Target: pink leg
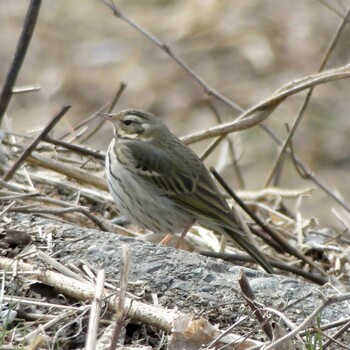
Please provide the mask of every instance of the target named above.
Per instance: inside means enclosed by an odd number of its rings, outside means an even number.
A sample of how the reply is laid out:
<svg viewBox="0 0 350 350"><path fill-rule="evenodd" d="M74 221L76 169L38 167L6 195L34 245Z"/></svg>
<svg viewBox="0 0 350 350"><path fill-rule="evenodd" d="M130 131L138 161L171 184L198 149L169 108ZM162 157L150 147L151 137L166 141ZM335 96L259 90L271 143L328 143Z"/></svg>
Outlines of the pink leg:
<svg viewBox="0 0 350 350"><path fill-rule="evenodd" d="M171 234L167 234L160 242L160 244L165 245L167 246L172 238L174 236Z"/></svg>
<svg viewBox="0 0 350 350"><path fill-rule="evenodd" d="M195 219L193 220L187 225L186 226L180 237L176 243L175 248L179 248L183 240L184 240L187 233L190 229L196 220Z"/></svg>

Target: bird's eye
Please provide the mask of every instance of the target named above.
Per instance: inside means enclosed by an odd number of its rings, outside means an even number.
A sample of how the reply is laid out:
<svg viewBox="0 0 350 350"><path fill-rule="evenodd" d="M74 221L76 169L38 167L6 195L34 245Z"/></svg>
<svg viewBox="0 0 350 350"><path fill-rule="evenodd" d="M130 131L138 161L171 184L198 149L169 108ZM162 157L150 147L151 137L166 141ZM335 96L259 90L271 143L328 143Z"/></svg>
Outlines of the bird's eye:
<svg viewBox="0 0 350 350"><path fill-rule="evenodd" d="M127 119L123 121L123 124L126 126L130 126L132 124L132 120L128 119Z"/></svg>

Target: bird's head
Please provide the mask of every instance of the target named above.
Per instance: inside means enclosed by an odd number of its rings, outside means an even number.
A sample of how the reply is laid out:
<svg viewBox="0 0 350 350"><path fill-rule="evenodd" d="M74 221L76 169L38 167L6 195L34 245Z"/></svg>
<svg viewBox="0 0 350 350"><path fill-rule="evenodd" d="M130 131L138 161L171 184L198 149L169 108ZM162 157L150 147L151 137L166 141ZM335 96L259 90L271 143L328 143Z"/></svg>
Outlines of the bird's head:
<svg viewBox="0 0 350 350"><path fill-rule="evenodd" d="M116 114L106 114L100 113L104 118L112 122L115 127L115 134L117 138L124 139L136 139L140 141L154 141L162 138L162 136L169 133L169 131L165 124L157 117L151 113L143 110L135 109L130 109L122 111Z"/></svg>

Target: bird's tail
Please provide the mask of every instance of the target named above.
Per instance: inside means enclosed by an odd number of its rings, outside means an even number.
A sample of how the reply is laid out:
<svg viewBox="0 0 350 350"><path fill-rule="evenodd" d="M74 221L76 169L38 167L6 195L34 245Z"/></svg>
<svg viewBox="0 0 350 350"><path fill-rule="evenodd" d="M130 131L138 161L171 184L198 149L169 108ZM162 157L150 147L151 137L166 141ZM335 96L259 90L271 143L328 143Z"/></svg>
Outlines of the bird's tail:
<svg viewBox="0 0 350 350"><path fill-rule="evenodd" d="M265 256L259 251L257 247L253 245L254 244L248 241L248 240L240 230L229 229L227 228L223 228L226 234L229 236L253 258L260 266L264 268L266 272L270 273L274 273L273 267L272 266L267 260Z"/></svg>

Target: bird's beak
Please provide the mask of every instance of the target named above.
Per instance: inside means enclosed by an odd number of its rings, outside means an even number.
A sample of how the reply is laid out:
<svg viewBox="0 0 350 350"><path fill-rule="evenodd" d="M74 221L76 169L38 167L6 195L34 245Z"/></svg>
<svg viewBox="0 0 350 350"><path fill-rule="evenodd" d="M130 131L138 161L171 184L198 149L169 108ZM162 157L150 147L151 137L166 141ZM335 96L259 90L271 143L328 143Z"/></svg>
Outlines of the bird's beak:
<svg viewBox="0 0 350 350"><path fill-rule="evenodd" d="M99 116L106 120L111 122L114 126L117 126L118 120L119 120L118 115L119 114L111 114L107 113L99 112L98 111L97 116Z"/></svg>
<svg viewBox="0 0 350 350"><path fill-rule="evenodd" d="M112 114L100 112L96 115L99 116L108 121L112 123L114 131L114 135L116 135L118 133L119 125L121 117L121 115L117 113L118 114Z"/></svg>

